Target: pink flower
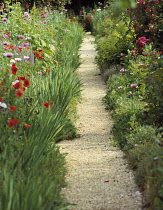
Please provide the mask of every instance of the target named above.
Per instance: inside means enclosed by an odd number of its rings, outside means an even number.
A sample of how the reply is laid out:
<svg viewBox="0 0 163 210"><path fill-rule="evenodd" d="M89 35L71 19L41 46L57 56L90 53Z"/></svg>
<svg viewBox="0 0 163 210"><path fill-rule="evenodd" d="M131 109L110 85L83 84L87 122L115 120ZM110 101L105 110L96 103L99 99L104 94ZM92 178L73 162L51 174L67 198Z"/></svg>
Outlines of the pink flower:
<svg viewBox="0 0 163 210"><path fill-rule="evenodd" d="M120 71L122 73L126 71L123 67Z"/></svg>
<svg viewBox="0 0 163 210"><path fill-rule="evenodd" d="M118 89L122 89L124 87L120 86L119 85Z"/></svg>
<svg viewBox="0 0 163 210"><path fill-rule="evenodd" d="M148 8L147 10L146 8L146 12L150 13L151 11L152 10Z"/></svg>
<svg viewBox="0 0 163 210"><path fill-rule="evenodd" d="M2 21L5 22L9 19L6 18L2 18Z"/></svg>
<svg viewBox="0 0 163 210"><path fill-rule="evenodd" d="M7 57L12 57L13 55L13 54L9 52L10 53L4 53L4 56Z"/></svg>
<svg viewBox="0 0 163 210"><path fill-rule="evenodd" d="M130 87L132 88L136 88L138 86L135 84L131 84Z"/></svg>
<svg viewBox="0 0 163 210"><path fill-rule="evenodd" d="M144 47L147 42L151 40L149 39L148 39L145 37L140 37L137 41L138 46L140 47Z"/></svg>
<svg viewBox="0 0 163 210"><path fill-rule="evenodd" d="M23 39L24 39L24 36L23 35L19 35L18 38Z"/></svg>
<svg viewBox="0 0 163 210"><path fill-rule="evenodd" d="M5 41L1 43L4 45L9 45L9 43Z"/></svg>
<svg viewBox="0 0 163 210"><path fill-rule="evenodd" d="M22 46L25 47L29 45L29 43L23 43Z"/></svg>
<svg viewBox="0 0 163 210"><path fill-rule="evenodd" d="M156 55L156 52L152 52L151 55Z"/></svg>
<svg viewBox="0 0 163 210"><path fill-rule="evenodd" d="M137 50L132 50L132 54L136 54L137 52Z"/></svg>
<svg viewBox="0 0 163 210"><path fill-rule="evenodd" d="M37 74L42 75L42 72L37 72Z"/></svg>
<svg viewBox="0 0 163 210"><path fill-rule="evenodd" d="M47 16L44 14L41 15L42 18L46 18Z"/></svg>

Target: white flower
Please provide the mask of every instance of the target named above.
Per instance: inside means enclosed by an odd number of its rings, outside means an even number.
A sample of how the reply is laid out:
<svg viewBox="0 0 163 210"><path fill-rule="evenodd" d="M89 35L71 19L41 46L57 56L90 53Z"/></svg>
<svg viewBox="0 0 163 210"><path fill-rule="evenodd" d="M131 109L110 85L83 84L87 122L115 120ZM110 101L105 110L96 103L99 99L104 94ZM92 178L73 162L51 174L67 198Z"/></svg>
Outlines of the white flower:
<svg viewBox="0 0 163 210"><path fill-rule="evenodd" d="M7 105L4 103L0 102L0 106L3 108L7 108Z"/></svg>
<svg viewBox="0 0 163 210"><path fill-rule="evenodd" d="M29 56L24 56L25 61L26 60L29 60Z"/></svg>
<svg viewBox="0 0 163 210"><path fill-rule="evenodd" d="M136 191L135 194L137 195L141 195L140 191Z"/></svg>
<svg viewBox="0 0 163 210"><path fill-rule="evenodd" d="M16 60L12 59L11 58L10 63L15 63L15 61Z"/></svg>
<svg viewBox="0 0 163 210"><path fill-rule="evenodd" d="M16 81L12 82L12 85L14 85L18 83L20 81L18 80L14 80Z"/></svg>
<svg viewBox="0 0 163 210"><path fill-rule="evenodd" d="M23 59L19 58L15 58L15 61L21 61Z"/></svg>

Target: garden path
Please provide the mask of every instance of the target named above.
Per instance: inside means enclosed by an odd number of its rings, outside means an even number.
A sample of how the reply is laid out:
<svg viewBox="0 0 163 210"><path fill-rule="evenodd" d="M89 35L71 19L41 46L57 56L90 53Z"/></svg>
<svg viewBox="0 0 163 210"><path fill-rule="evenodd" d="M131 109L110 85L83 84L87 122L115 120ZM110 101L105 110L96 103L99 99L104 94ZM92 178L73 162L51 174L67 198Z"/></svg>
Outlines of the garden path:
<svg viewBox="0 0 163 210"><path fill-rule="evenodd" d="M128 168L126 161L123 157L123 152L116 148L110 144L110 131L112 124L112 120L108 112L102 102L102 99L105 95L106 91L106 87L99 74L100 73L95 64L94 59L96 54L93 43L94 39L89 33L87 33L81 48L81 54L82 64L78 71L79 78L83 84L82 96L83 100L81 104L78 107L78 112L79 118L76 123L77 125L78 131L81 135L80 137L73 140L65 140L58 143L61 153L69 153L66 157L68 171L66 179L67 179L68 186L63 189L63 196L71 203L77 204L69 207L72 210L140 210L142 203L142 196L139 192L134 182L132 171Z"/></svg>

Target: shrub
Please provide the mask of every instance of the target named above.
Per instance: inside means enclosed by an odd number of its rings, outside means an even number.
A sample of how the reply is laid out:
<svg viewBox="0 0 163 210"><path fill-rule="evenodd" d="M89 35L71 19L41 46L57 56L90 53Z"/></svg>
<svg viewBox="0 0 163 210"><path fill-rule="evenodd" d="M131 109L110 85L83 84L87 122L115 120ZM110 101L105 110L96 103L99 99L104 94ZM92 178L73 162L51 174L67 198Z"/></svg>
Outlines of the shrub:
<svg viewBox="0 0 163 210"><path fill-rule="evenodd" d="M163 2L160 0L152 1L146 0L140 1L142 0L137 0L137 4L136 8L131 10L131 14L130 17L131 17L133 21L133 25L137 39L141 37L145 37L150 40L154 44L154 48L161 50L163 46L162 38L163 34L162 29L162 16L163 18L162 8Z"/></svg>

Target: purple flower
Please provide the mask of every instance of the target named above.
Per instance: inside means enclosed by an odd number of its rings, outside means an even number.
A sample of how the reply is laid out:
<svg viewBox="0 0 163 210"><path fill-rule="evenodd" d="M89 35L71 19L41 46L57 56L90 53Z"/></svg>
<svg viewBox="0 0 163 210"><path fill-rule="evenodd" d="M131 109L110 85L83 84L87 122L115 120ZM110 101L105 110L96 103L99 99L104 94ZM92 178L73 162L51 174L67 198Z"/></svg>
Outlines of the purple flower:
<svg viewBox="0 0 163 210"><path fill-rule="evenodd" d="M7 38L10 37L10 34L6 35L3 35L3 38Z"/></svg>
<svg viewBox="0 0 163 210"><path fill-rule="evenodd" d="M122 73L126 71L123 67L120 71Z"/></svg>
<svg viewBox="0 0 163 210"><path fill-rule="evenodd" d="M132 88L136 88L138 86L135 84L131 84L130 87Z"/></svg>
<svg viewBox="0 0 163 210"><path fill-rule="evenodd" d="M42 18L46 18L48 16L44 14L41 15Z"/></svg>
<svg viewBox="0 0 163 210"><path fill-rule="evenodd" d="M1 43L4 45L8 45L9 43L5 41Z"/></svg>
<svg viewBox="0 0 163 210"><path fill-rule="evenodd" d="M2 18L2 21L6 22L8 19L6 18Z"/></svg>
<svg viewBox="0 0 163 210"><path fill-rule="evenodd" d="M12 57L14 55L11 53L4 53L4 56L7 57Z"/></svg>
<svg viewBox="0 0 163 210"><path fill-rule="evenodd" d="M23 39L24 39L24 36L20 35L19 34L18 38Z"/></svg>
<svg viewBox="0 0 163 210"><path fill-rule="evenodd" d="M120 86L119 85L118 89L122 89L124 87Z"/></svg>
<svg viewBox="0 0 163 210"><path fill-rule="evenodd" d="M21 45L25 47L29 45L29 43L23 43L23 44Z"/></svg>

